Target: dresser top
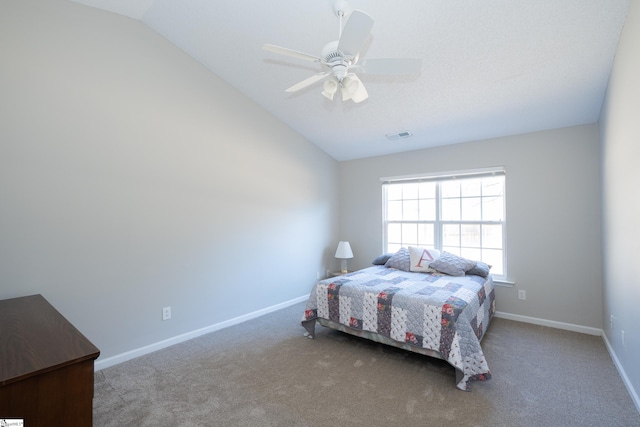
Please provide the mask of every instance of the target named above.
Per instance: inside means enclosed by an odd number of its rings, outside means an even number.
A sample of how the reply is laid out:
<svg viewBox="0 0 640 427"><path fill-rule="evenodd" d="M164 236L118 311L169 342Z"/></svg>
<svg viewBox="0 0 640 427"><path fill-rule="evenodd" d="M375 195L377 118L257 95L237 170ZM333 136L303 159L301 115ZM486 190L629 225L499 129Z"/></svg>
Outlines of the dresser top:
<svg viewBox="0 0 640 427"><path fill-rule="evenodd" d="M66 319L40 294L12 299L0 300L0 386L25 379L31 376L67 366L88 359L96 359L99 355L99 350Z"/></svg>

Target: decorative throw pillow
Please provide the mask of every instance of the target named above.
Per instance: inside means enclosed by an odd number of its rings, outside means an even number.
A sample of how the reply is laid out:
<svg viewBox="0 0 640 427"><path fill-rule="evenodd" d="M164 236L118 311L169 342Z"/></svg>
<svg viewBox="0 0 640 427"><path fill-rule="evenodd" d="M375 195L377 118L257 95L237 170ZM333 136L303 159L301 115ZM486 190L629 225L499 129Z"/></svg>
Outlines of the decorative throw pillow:
<svg viewBox="0 0 640 427"><path fill-rule="evenodd" d="M480 276L486 278L489 274L491 266L483 262L479 261L469 270L465 272L468 275L475 275Z"/></svg>
<svg viewBox="0 0 640 427"><path fill-rule="evenodd" d="M410 271L410 257L408 249L403 247L399 251L392 255L389 259L385 264L386 268L387 267L393 268L405 271Z"/></svg>
<svg viewBox="0 0 640 427"><path fill-rule="evenodd" d="M434 249L430 249L419 247L409 246L410 262L410 271L417 272L434 272L433 268L430 268L430 263L436 260L440 255L440 251Z"/></svg>
<svg viewBox="0 0 640 427"><path fill-rule="evenodd" d="M440 272L453 276L464 276L466 271L470 270L476 265L476 261L469 260L447 252L445 250L438 259L430 263L430 266Z"/></svg>
<svg viewBox="0 0 640 427"><path fill-rule="evenodd" d="M374 259L375 260L371 263L374 265L385 265L386 262L390 259L393 254L394 253L385 253L387 254L383 254Z"/></svg>

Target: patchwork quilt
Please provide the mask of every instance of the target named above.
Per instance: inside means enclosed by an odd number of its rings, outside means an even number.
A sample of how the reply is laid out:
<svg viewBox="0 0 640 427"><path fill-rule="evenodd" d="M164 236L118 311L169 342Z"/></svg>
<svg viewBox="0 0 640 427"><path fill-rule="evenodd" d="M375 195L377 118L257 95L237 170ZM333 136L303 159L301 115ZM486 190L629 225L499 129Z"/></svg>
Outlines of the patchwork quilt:
<svg viewBox="0 0 640 427"><path fill-rule="evenodd" d="M456 277L435 273L408 272L382 266L374 266L318 282L311 292L301 323L313 337L317 319L324 319L347 328L361 335L365 332L379 335L389 344L419 352L424 349L434 351L456 369L457 388L469 391L471 381L490 379L491 375L480 344L495 310L495 293L491 276L484 278L475 275Z"/></svg>

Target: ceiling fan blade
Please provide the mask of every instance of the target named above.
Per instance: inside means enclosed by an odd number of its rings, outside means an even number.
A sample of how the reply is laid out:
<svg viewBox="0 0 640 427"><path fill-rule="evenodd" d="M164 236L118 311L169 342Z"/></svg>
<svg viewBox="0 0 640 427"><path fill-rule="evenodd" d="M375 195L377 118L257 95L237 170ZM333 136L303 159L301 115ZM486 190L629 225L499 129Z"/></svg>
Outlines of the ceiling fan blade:
<svg viewBox="0 0 640 427"><path fill-rule="evenodd" d="M330 71L318 73L286 89L285 92L294 92L300 90L317 82L321 80L330 75Z"/></svg>
<svg viewBox="0 0 640 427"><path fill-rule="evenodd" d="M370 16L363 12L358 10L354 10L345 25L338 44L338 50L347 56L355 57L363 47L370 33L374 23L374 20Z"/></svg>
<svg viewBox="0 0 640 427"><path fill-rule="evenodd" d="M275 53L300 59L313 62L321 62L322 58L312 55L290 49L274 45L268 44L263 44L263 50L269 51Z"/></svg>
<svg viewBox="0 0 640 427"><path fill-rule="evenodd" d="M356 67L369 74L417 74L421 71L422 60L414 58L370 58L370 59L362 59Z"/></svg>

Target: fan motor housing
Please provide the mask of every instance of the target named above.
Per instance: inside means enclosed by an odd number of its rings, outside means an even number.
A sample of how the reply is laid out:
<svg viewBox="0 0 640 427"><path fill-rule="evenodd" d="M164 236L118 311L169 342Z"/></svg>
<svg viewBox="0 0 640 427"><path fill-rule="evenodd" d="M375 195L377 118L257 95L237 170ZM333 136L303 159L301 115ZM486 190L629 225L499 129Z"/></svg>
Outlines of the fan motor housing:
<svg viewBox="0 0 640 427"><path fill-rule="evenodd" d="M342 81L347 73L350 66L357 61L357 57L352 59L345 59L344 55L338 50L338 40L325 45L322 51L322 56L324 64L331 68L332 73L340 83Z"/></svg>
<svg viewBox="0 0 640 427"><path fill-rule="evenodd" d="M342 60L343 57L338 50L338 41L334 41L329 43L325 45L322 51L322 58L328 65L337 60Z"/></svg>

